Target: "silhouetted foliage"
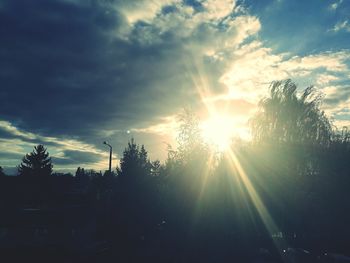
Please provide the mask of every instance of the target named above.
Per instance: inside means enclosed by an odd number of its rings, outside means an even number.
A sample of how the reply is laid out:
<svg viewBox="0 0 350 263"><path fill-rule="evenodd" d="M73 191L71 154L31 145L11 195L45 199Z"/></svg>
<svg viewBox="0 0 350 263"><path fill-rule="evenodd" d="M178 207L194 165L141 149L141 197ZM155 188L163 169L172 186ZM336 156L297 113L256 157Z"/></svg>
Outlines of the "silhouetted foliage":
<svg viewBox="0 0 350 263"><path fill-rule="evenodd" d="M159 176L162 172L163 168L161 162L158 160L156 160L151 162L151 175L154 176Z"/></svg>
<svg viewBox="0 0 350 263"><path fill-rule="evenodd" d="M39 145L34 147L34 149L31 153L27 154L23 157L22 162L18 168L18 174L21 176L42 177L46 177L51 175L53 166L49 154L46 150L43 145Z"/></svg>
<svg viewBox="0 0 350 263"><path fill-rule="evenodd" d="M52 176L62 176L70 177L74 176L70 173L56 172L52 173Z"/></svg>
<svg viewBox="0 0 350 263"><path fill-rule="evenodd" d="M78 167L76 171L75 176L78 177L86 176L84 168Z"/></svg>
<svg viewBox="0 0 350 263"><path fill-rule="evenodd" d="M178 121L180 125L179 127L177 140L178 144L177 151L177 156L183 163L190 162L198 156L196 155L201 155L205 151L206 151L204 142L201 133L199 125L199 120L195 113L189 109L184 109L182 113L178 117Z"/></svg>
<svg viewBox="0 0 350 263"><path fill-rule="evenodd" d="M151 174L151 164L148 158L148 154L143 145L141 147L135 143L133 137L128 143L128 145L123 152L123 156L120 161L120 166L117 170L118 175L122 177L127 176L134 178L136 176L147 176Z"/></svg>
<svg viewBox="0 0 350 263"><path fill-rule="evenodd" d="M258 142L269 142L278 143L280 142L308 144L316 144L327 145L330 141L332 133L331 125L324 112L319 109L321 101L321 97L312 86L306 88L298 97L297 90L297 86L290 80L284 81L276 81L271 84L270 89L270 96L259 101L259 112L250 120L253 139Z"/></svg>
<svg viewBox="0 0 350 263"><path fill-rule="evenodd" d="M88 177L102 177L102 173L101 171L97 171L93 169L88 169L84 170L84 168L81 169L84 171L84 175Z"/></svg>
<svg viewBox="0 0 350 263"><path fill-rule="evenodd" d="M111 176L109 177L115 176L115 172L113 171L109 172L109 170L105 170L103 174L103 176Z"/></svg>
<svg viewBox="0 0 350 263"><path fill-rule="evenodd" d="M178 116L178 122L179 124L177 142L177 148L175 149L170 145L168 145L168 157L165 163L165 167L166 173L172 173L176 171L181 173L185 173L189 172L193 174L200 174L205 166L209 156L210 155L209 150L202 137L201 132L199 125L199 120L195 113L189 109L184 109Z"/></svg>

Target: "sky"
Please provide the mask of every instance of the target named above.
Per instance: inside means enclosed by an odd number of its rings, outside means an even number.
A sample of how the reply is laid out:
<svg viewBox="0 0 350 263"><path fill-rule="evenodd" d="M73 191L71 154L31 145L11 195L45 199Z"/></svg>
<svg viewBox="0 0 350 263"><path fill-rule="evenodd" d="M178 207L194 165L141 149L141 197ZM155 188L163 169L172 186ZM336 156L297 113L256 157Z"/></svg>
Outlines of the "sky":
<svg viewBox="0 0 350 263"><path fill-rule="evenodd" d="M47 147L56 171L73 171L79 166L103 171L108 168L108 148L101 143L106 140L113 146L113 166L115 167L128 141L134 136L137 143L144 144L152 159L165 160L168 142L176 147L177 116L185 108L190 108L201 118L205 119L213 113L227 117L237 136L249 139L248 121L257 109L257 102L266 95L271 81L292 78L301 90L313 84L323 95L323 102L321 106L336 127L350 126L350 0L310 0L306 1L284 0L132 0L40 0L34 1L0 0L0 165L10 174L21 161L24 154L30 152L39 142Z"/></svg>

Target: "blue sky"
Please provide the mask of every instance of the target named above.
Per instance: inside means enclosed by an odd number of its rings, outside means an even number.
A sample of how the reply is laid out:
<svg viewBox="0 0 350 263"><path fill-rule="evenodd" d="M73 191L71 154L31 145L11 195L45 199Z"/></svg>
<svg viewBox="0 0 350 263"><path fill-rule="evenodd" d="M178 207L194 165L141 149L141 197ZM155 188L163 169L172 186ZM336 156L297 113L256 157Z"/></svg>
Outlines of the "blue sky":
<svg viewBox="0 0 350 263"><path fill-rule="evenodd" d="M313 84L324 96L322 107L337 127L350 126L350 82L350 0L307 1L267 0L263 1L201 0L164 0L160 1L140 0L136 1L39 0L34 2L14 0L2 0L0 6L0 164L9 171L20 163L22 156L39 143L44 143L53 158L55 170L75 170L78 165L104 171L108 166L108 151L101 141L108 140L114 147L114 167L128 140L133 137L148 149L152 159L165 159L167 142L176 146L176 116L185 107L192 107L204 121L213 111L218 115L224 115L236 136L250 138L247 122L256 109L257 101L264 96L271 81L292 78L301 89Z"/></svg>

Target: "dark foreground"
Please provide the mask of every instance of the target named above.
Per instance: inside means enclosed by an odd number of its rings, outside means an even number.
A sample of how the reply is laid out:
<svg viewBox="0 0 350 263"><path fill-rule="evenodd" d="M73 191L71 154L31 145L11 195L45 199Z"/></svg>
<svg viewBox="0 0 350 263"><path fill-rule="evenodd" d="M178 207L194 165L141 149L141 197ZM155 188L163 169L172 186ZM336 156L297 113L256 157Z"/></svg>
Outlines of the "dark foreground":
<svg viewBox="0 0 350 263"><path fill-rule="evenodd" d="M343 254L325 251L312 251L300 248L294 248L288 247L279 251L273 248L260 248L243 246L239 244L231 244L232 249L228 250L226 244L224 249L214 248L207 250L190 245L185 248L167 248L157 243L158 247L150 247L146 244L133 247L120 246L116 244L110 244L106 242L98 242L88 247L80 248L67 246L55 246L53 245L4 247L1 250L1 262L250 262L255 263L276 262L350 262L350 257Z"/></svg>
<svg viewBox="0 0 350 263"><path fill-rule="evenodd" d="M232 192L225 189L225 177L211 182L211 186L204 195L200 195L195 190L202 179L184 180L151 177L146 180L124 181L115 177L52 177L45 179L5 177L0 180L0 262L175 262L341 262L350 262L350 244L347 203L343 202L342 206L328 206L326 202L317 203L322 209L309 210L315 202L293 203L294 189L286 199L286 188L279 194L280 208L272 203L267 197L263 200L276 223L276 227L272 230L267 221L249 197L235 188Z"/></svg>

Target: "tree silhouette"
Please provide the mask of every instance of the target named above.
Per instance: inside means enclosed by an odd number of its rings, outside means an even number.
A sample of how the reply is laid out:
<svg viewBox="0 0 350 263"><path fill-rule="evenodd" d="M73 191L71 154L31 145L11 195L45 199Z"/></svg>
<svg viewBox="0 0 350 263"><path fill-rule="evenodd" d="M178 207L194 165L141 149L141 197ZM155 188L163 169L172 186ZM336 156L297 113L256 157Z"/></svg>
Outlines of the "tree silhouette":
<svg viewBox="0 0 350 263"><path fill-rule="evenodd" d="M22 162L18 168L18 174L21 176L44 177L50 176L52 173L52 168L53 166L49 154L46 150L43 145L39 145L34 147L34 149L31 153L27 154L23 157Z"/></svg>
<svg viewBox="0 0 350 263"><path fill-rule="evenodd" d="M271 84L270 89L270 96L261 100L258 105L259 109L258 113L250 120L252 131L253 139L258 142L264 141L278 143L282 142L308 144L314 144L327 145L330 141L332 133L332 127L324 112L320 110L321 96L312 86L306 88L298 97L296 84L289 80L283 81L276 81Z"/></svg>
<svg viewBox="0 0 350 263"><path fill-rule="evenodd" d="M122 176L129 175L133 176L144 175L150 175L152 166L148 158L148 154L143 144L140 149L139 145L136 144L133 138L128 143L128 147L124 149L123 156L120 161L120 166L117 170L118 175Z"/></svg>
<svg viewBox="0 0 350 263"><path fill-rule="evenodd" d="M152 176L159 176L161 174L162 170L162 166L160 161L158 160L154 160L156 161L152 161L151 164L151 172Z"/></svg>
<svg viewBox="0 0 350 263"><path fill-rule="evenodd" d="M178 150L181 156L187 156L190 152L202 144L201 135L199 125L199 120L197 116L192 111L188 109L184 109L184 111L178 116L180 125L179 130L179 134L177 138L178 146Z"/></svg>
<svg viewBox="0 0 350 263"><path fill-rule="evenodd" d="M141 169L149 174L149 173L151 169L152 168L151 163L148 157L148 153L145 148L144 145L142 145L139 154L139 162Z"/></svg>
<svg viewBox="0 0 350 263"><path fill-rule="evenodd" d="M75 174L76 177L81 177L86 176L86 174L84 168L78 167Z"/></svg>
<svg viewBox="0 0 350 263"><path fill-rule="evenodd" d="M168 169L172 166L193 164L198 165L198 160L206 160L208 153L208 149L201 135L201 132L199 124L199 119L193 111L189 109L184 109L178 116L178 121L179 125L178 132L177 143L178 145L176 150L172 149L171 145L168 145L168 158L166 162Z"/></svg>

